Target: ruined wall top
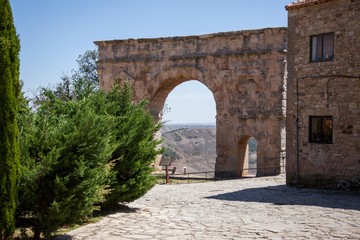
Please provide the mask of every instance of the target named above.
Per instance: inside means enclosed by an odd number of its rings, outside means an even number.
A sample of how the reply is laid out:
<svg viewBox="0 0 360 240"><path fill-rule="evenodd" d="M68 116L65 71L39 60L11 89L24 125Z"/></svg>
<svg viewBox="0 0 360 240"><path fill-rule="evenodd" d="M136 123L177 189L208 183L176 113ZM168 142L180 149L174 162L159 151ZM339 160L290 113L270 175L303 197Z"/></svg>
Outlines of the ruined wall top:
<svg viewBox="0 0 360 240"><path fill-rule="evenodd" d="M278 51L281 52L286 48L286 28L269 28L263 29L228 32L193 36L170 37L160 38L127 39L123 40L97 41L95 43L99 48L100 56L99 61L123 61L144 60L159 61L169 57L173 59L184 57L189 58L194 58L212 55L217 56L233 54L250 54L253 52L262 53Z"/></svg>
<svg viewBox="0 0 360 240"><path fill-rule="evenodd" d="M328 2L335 1L337 0L299 0L290 4L286 5L285 9L288 10L296 9L306 7L311 5L315 5Z"/></svg>

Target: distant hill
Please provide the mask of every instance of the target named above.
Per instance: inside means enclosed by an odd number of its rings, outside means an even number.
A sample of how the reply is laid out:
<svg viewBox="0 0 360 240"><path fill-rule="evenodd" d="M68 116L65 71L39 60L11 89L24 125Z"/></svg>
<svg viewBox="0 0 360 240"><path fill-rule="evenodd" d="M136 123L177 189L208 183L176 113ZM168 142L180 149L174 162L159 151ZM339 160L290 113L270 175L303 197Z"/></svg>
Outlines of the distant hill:
<svg viewBox="0 0 360 240"><path fill-rule="evenodd" d="M176 167L176 173L183 173L183 167L187 167L187 172L196 172L213 171L215 170L216 154L216 128L215 124L173 124L171 125L166 125L162 127L161 132L163 141L163 145L166 149L165 156L171 156L173 160L170 168ZM249 143L249 150L250 163L249 167L256 167L256 141L252 140Z"/></svg>
<svg viewBox="0 0 360 240"><path fill-rule="evenodd" d="M215 125L208 124L204 125L198 124L183 124L179 125L164 125L161 130L163 140L163 144L167 149L165 154L173 157L171 168L175 166L177 169L176 173L183 173L183 167L186 167L188 172L214 171L215 167L216 149L216 129Z"/></svg>

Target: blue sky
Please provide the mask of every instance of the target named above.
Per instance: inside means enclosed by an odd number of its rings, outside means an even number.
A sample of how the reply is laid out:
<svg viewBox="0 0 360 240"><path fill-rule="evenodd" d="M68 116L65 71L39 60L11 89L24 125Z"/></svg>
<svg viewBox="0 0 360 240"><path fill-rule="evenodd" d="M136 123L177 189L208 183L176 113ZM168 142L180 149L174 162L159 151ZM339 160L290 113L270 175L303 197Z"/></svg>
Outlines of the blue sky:
<svg viewBox="0 0 360 240"><path fill-rule="evenodd" d="M194 35L230 31L271 27L282 27L287 26L287 13L283 7L292 1L276 0L136 0L129 1L123 0L30 0L10 0L17 30L21 41L20 66L20 77L24 82L24 92L30 92L41 86L54 85L59 82L62 75L70 72L77 67L76 62L77 57L86 51L96 49L93 41L134 38L146 38ZM188 82L178 86L168 95L167 104L172 110L165 115L165 120L174 123L201 123L215 122L215 104L211 94L204 86L195 82Z"/></svg>

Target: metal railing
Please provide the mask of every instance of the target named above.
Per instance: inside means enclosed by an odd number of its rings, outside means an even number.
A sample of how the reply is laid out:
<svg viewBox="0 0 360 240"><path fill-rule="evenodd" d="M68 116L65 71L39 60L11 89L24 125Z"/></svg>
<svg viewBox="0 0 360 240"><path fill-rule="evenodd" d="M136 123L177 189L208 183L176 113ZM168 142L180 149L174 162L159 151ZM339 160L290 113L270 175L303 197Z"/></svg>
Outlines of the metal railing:
<svg viewBox="0 0 360 240"><path fill-rule="evenodd" d="M168 169L168 171L173 172L168 175L170 180L171 179L179 179L184 180L184 179L188 180L188 182L191 180L203 180L236 179L241 178L258 177L265 176L278 175L284 173L285 173L286 166L285 165L278 167L255 168L247 168L241 169L241 172L248 171L254 171L256 170L257 175L251 174L240 176L234 172L228 171L209 171L191 172L175 173L173 169ZM216 177L216 175L221 176L225 176L223 177Z"/></svg>

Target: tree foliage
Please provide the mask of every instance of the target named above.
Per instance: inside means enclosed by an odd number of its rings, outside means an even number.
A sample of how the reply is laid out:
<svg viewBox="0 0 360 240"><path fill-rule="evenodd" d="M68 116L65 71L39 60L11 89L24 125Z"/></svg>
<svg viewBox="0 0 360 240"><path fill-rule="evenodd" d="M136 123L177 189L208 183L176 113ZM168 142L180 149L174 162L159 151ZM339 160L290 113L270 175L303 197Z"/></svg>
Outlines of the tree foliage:
<svg viewBox="0 0 360 240"><path fill-rule="evenodd" d="M113 205L119 202L129 202L134 200L145 194L155 183L155 179L151 174L153 169L151 165L162 150L157 147L160 143L154 136L159 130L161 125L154 122L154 119L146 109L147 102L143 101L137 104L131 102L132 95L130 86L126 84L122 86L115 86L113 90L107 95L110 106L109 113L113 115L116 119L115 134L116 141L118 145L116 149L112 154L112 161L114 164L113 170L114 176L110 181L110 185L112 190L110 194L107 198L106 204Z"/></svg>
<svg viewBox="0 0 360 240"><path fill-rule="evenodd" d="M78 65L78 69L72 71L72 76L65 75L61 78L62 82L57 85L53 91L53 93L64 101L73 100L78 100L89 95L91 93L99 90L98 76L96 69L96 63L98 55L97 51L91 50L87 50L84 54L79 56L77 60ZM41 93L38 97L42 97Z"/></svg>
<svg viewBox="0 0 360 240"><path fill-rule="evenodd" d="M36 111L29 116L26 122L27 126L23 126L21 134L22 139L22 160L23 172L21 182L20 200L21 204L19 210L20 216L31 216L37 239L43 231L47 236L60 226L80 221L90 215L95 208L94 204L101 202L103 198L108 172L107 162L114 149L113 137L111 129L113 121L110 116L98 113L93 105L104 101L104 94L95 94L78 101L63 101L57 97L49 90L44 90L45 99Z"/></svg>
<svg viewBox="0 0 360 240"><path fill-rule="evenodd" d="M96 70L94 64L88 64L94 61L92 53L87 51L85 59L82 55L79 59L79 70L73 73L71 77L66 76L62 78L62 82L53 89L43 88L35 98L33 108L26 107L26 100L22 101L23 110L19 119L22 163L22 174L19 198L20 202L18 213L19 219L29 220L35 231L35 238L39 238L41 232L48 236L60 226L80 221L90 215L98 205L113 205L119 202L127 202L132 201L146 193L154 184L154 179L151 175L152 169L151 164L160 151L157 147L158 142L154 137L160 126L154 122L153 118L146 109L146 100L136 104L132 102L131 89L128 85L116 86L108 93L101 91L96 82L97 76L91 73Z"/></svg>
<svg viewBox="0 0 360 240"><path fill-rule="evenodd" d="M19 154L18 131L16 122L17 114L17 98L19 90L19 58L20 44L13 22L12 11L8 0L0 0L0 106L0 194L0 239L6 239L12 236L15 228L15 223L14 223L16 207L19 178Z"/></svg>

